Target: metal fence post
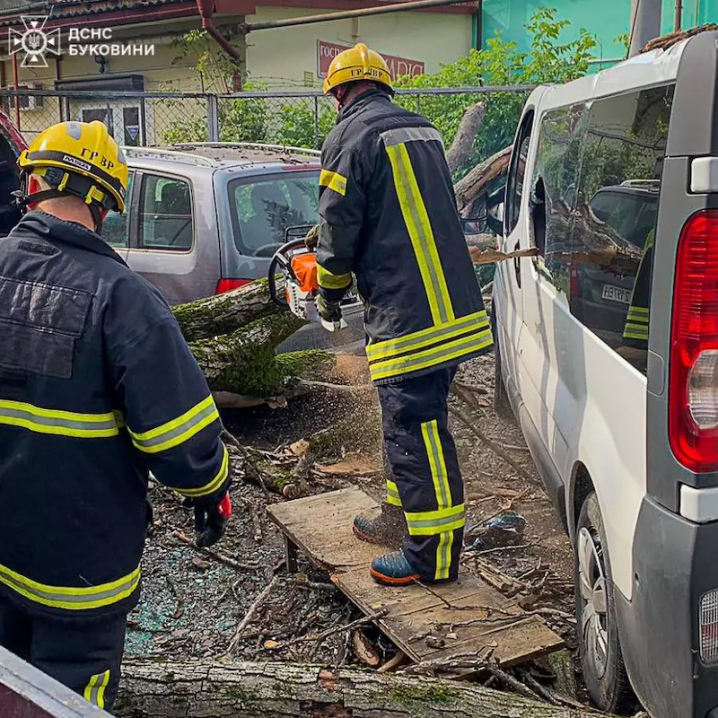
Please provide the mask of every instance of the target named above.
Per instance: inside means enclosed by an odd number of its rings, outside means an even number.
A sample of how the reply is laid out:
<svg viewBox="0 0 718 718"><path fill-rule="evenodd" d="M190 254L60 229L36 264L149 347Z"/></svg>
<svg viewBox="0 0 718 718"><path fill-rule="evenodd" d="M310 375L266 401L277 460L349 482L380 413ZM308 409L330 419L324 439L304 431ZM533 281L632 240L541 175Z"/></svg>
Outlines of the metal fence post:
<svg viewBox="0 0 718 718"><path fill-rule="evenodd" d="M139 110L140 132L140 142L143 146L148 144L147 126L146 105L146 101L145 97L140 97Z"/></svg>
<svg viewBox="0 0 718 718"><path fill-rule="evenodd" d="M314 132L315 136L314 143L314 149L320 149L320 135L319 112L319 97L315 96L314 99Z"/></svg>
<svg viewBox="0 0 718 718"><path fill-rule="evenodd" d="M218 97L214 94L209 94L207 97L207 110L208 132L208 138L210 142L220 142L219 114L218 105Z"/></svg>

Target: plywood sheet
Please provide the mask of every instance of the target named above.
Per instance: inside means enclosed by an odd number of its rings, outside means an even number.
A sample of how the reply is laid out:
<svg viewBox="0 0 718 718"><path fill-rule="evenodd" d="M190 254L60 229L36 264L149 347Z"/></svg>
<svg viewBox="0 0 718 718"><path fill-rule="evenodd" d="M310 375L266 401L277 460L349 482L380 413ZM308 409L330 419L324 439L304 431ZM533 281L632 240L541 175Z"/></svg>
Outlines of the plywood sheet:
<svg viewBox="0 0 718 718"><path fill-rule="evenodd" d="M457 582L430 586L384 587L377 584L369 577L368 566L374 558L386 552L385 548L361 542L352 534L352 522L355 514L379 510L376 502L359 489L351 488L270 506L269 513L291 543L295 544L317 565L330 570L334 583L367 615L384 612L376 623L385 634L414 661L422 661L491 649L501 665L508 666L560 649L564 643L540 618L526 613L513 601L470 573L464 572ZM444 645L438 648L427 645L428 635L444 640Z"/></svg>

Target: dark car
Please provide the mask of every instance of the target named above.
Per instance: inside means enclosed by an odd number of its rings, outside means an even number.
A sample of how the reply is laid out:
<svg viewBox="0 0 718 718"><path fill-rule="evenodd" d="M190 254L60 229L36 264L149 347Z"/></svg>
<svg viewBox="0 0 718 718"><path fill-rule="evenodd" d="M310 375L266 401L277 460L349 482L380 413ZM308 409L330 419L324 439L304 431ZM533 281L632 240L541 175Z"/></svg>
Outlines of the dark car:
<svg viewBox="0 0 718 718"><path fill-rule="evenodd" d="M572 267L571 307L576 317L597 332L605 333L604 337L609 343L611 334L617 338L622 337L635 281L635 273L622 275L610 272L599 266L588 264L576 264ZM648 234L655 225L659 190L657 182L649 181L628 181L620 185L604 187L596 192L591 199L590 207L597 219L606 224L623 239L643 251Z"/></svg>

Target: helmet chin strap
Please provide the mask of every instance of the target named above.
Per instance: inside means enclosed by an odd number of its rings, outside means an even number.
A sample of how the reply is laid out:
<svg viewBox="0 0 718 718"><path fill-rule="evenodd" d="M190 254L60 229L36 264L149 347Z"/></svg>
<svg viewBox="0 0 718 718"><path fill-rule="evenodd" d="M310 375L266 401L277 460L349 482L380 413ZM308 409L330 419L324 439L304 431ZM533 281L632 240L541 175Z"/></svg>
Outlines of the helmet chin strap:
<svg viewBox="0 0 718 718"><path fill-rule="evenodd" d="M30 204L36 204L48 200L58 198L66 198L74 195L59 190L55 188L51 188L30 194L27 194L27 184L22 190L16 190L12 192L12 203L26 213ZM93 202L86 205L92 216L95 233L100 234L103 223L103 217L100 208L96 203Z"/></svg>

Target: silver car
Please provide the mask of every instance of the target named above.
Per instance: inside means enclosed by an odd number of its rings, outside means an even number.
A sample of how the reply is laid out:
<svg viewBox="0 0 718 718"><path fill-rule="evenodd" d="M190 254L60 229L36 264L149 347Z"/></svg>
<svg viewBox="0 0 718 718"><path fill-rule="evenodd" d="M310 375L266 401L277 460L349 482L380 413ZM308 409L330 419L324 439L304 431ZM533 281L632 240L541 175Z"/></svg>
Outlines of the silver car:
<svg viewBox="0 0 718 718"><path fill-rule="evenodd" d="M311 150L251 144L197 143L166 148L124 148L130 171L125 215L113 213L106 220L102 235L132 268L157 286L170 304L184 303L232 289L266 275L274 252L290 238L303 235L318 220L319 153ZM359 315L350 317L348 329L335 336L318 327L307 327L282 345L281 350L336 346L361 341L364 333Z"/></svg>

